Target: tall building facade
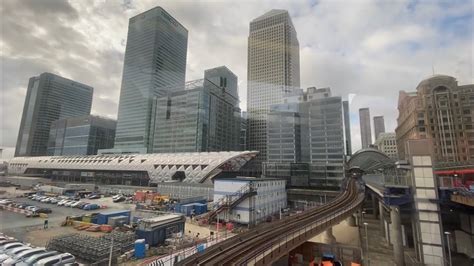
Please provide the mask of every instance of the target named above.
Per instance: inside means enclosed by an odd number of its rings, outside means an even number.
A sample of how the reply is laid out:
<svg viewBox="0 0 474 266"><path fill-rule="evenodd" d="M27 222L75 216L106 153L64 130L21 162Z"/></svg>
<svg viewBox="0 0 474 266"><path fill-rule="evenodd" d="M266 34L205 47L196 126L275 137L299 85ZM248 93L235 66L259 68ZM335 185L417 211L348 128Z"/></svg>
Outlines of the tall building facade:
<svg viewBox="0 0 474 266"><path fill-rule="evenodd" d="M139 152L151 152L153 140L154 122L152 118L153 110L153 98L161 96L165 96L170 88L182 90L184 88L187 50L188 31L175 19L161 7L157 7L133 17L129 21L128 33L123 72L121 91L119 103L116 135L114 148L124 151Z"/></svg>
<svg viewBox="0 0 474 266"><path fill-rule="evenodd" d="M350 122L350 113L349 102L347 101L343 101L343 109L345 137L345 142L346 156L351 156L352 154L352 149L351 132L350 127L351 129Z"/></svg>
<svg viewBox="0 0 474 266"><path fill-rule="evenodd" d="M286 10L272 10L251 21L250 26L250 31L248 39L248 94L248 121L249 135L248 150L256 150L260 152L254 164L255 168L259 169L262 162L267 160L267 150L266 152L267 139L266 132L267 118L271 105L281 103L284 94L299 86L300 82L299 55L299 44L296 32L290 17Z"/></svg>
<svg viewBox="0 0 474 266"><path fill-rule="evenodd" d="M92 115L85 115L87 116L74 117L56 120L52 123L49 135L48 148L48 156L74 155L95 155L99 149L107 149L113 147L115 135L116 121L114 120Z"/></svg>
<svg viewBox="0 0 474 266"><path fill-rule="evenodd" d="M248 119L247 112L243 111L242 111L241 115L240 130L240 150L243 151L247 150L248 131L248 123L247 125Z"/></svg>
<svg viewBox="0 0 474 266"><path fill-rule="evenodd" d="M415 92L410 92L400 91L398 105L399 115L397 121L396 135L399 155L400 159L405 159L406 155L406 144L408 140L415 139L433 139L433 157L436 162L461 163L474 160L474 84L466 85L458 85L457 81L454 77L442 75L435 75L420 82Z"/></svg>
<svg viewBox="0 0 474 266"><path fill-rule="evenodd" d="M343 105L341 97L332 96L329 88L317 89L313 87L308 89L306 93L292 93L289 97L284 99L285 103L272 106L267 124L268 143L267 141L268 162L264 163L264 175L268 177L290 177L289 184L300 183L315 187L338 187L344 176L345 143ZM300 179L304 178L304 173L306 173L307 182L296 182L293 178Z"/></svg>
<svg viewBox="0 0 474 266"><path fill-rule="evenodd" d="M238 98L233 95L234 89L237 85L237 78L233 81L228 80L215 85L211 80L226 80L225 77L231 75L225 71L216 71L213 75L206 71L208 79L187 82L185 90L173 90L166 96L157 98L155 104L156 123L154 137L153 152L158 153L229 151L236 151L240 149L240 136L241 118ZM233 73L226 68L228 72Z"/></svg>
<svg viewBox="0 0 474 266"><path fill-rule="evenodd" d="M398 152L396 139L396 135L393 131L389 133L380 133L378 138L377 139L374 143L378 150L382 151L392 159L394 160L398 160Z"/></svg>
<svg viewBox="0 0 474 266"><path fill-rule="evenodd" d="M374 137L376 141L378 138L380 133L385 133L385 128L384 117L382 116L375 116L373 117L374 127Z"/></svg>
<svg viewBox="0 0 474 266"><path fill-rule="evenodd" d="M361 134L361 148L368 148L372 143L371 127L370 122L370 112L369 108L360 108L359 111L360 128Z"/></svg>
<svg viewBox="0 0 474 266"><path fill-rule="evenodd" d="M17 141L16 145L15 156L42 156L47 155L47 150L49 135L51 124L54 120L83 115L89 115L91 109L93 93L93 88L87 85L49 73L43 73L40 75L29 79L29 82Z"/></svg>

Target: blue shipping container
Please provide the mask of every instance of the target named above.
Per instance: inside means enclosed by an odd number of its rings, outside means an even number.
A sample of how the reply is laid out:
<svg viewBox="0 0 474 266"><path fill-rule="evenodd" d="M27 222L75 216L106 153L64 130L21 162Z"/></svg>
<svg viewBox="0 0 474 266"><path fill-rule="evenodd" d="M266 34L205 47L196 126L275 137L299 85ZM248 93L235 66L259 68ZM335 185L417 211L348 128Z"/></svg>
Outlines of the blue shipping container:
<svg viewBox="0 0 474 266"><path fill-rule="evenodd" d="M194 206L194 208L196 215L199 215L207 212L208 211L207 208L207 204L196 203Z"/></svg>
<svg viewBox="0 0 474 266"><path fill-rule="evenodd" d="M97 224L107 224L108 222L109 217L123 216L127 216L128 217L127 224L131 223L130 222L130 210L124 210L120 211L115 211L111 212L99 213L97 216Z"/></svg>

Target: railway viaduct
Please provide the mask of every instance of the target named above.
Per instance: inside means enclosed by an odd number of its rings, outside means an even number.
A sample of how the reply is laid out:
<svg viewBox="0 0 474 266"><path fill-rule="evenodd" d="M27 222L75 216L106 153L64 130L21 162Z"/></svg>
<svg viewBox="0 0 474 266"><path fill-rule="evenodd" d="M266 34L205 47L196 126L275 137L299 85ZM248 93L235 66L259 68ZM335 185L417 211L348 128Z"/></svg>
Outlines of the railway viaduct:
<svg viewBox="0 0 474 266"><path fill-rule="evenodd" d="M328 231L331 238L330 229L335 225L352 216L356 211L360 210L365 198L365 185L361 177L363 172L393 167L394 163L385 154L371 150L362 150L354 155L348 163L349 171L343 183L341 193L331 201L324 205L312 208L300 214L288 217L270 224L262 224L249 231L223 241L208 248L203 253L197 253L179 262L178 265L269 265L318 234Z"/></svg>

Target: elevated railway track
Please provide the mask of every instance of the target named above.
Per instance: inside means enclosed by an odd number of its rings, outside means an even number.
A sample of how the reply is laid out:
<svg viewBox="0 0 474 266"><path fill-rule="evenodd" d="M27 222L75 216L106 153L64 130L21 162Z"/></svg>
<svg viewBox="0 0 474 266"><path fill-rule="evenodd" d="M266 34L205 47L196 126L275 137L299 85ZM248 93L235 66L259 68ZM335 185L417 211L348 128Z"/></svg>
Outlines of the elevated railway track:
<svg viewBox="0 0 474 266"><path fill-rule="evenodd" d="M268 265L276 261L290 251L316 235L339 223L357 210L364 200L364 186L358 179L352 178L348 178L345 183L344 188L341 194L330 202L322 206L315 207L299 214L285 218L270 224L262 224L251 230L228 239L210 247L201 253L197 253L179 262L178 265Z"/></svg>

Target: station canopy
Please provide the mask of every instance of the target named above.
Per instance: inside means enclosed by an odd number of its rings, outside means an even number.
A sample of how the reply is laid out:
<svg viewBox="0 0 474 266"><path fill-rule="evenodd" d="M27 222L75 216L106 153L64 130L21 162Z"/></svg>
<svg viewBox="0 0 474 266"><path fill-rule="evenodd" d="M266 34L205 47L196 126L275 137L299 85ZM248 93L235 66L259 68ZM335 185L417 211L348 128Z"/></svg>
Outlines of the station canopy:
<svg viewBox="0 0 474 266"><path fill-rule="evenodd" d="M379 150L372 148L365 148L367 149L362 149L358 151L353 154L348 162L348 168L357 167L364 171L364 172L369 173L376 171L382 171L386 169L395 167L395 162L384 153Z"/></svg>

